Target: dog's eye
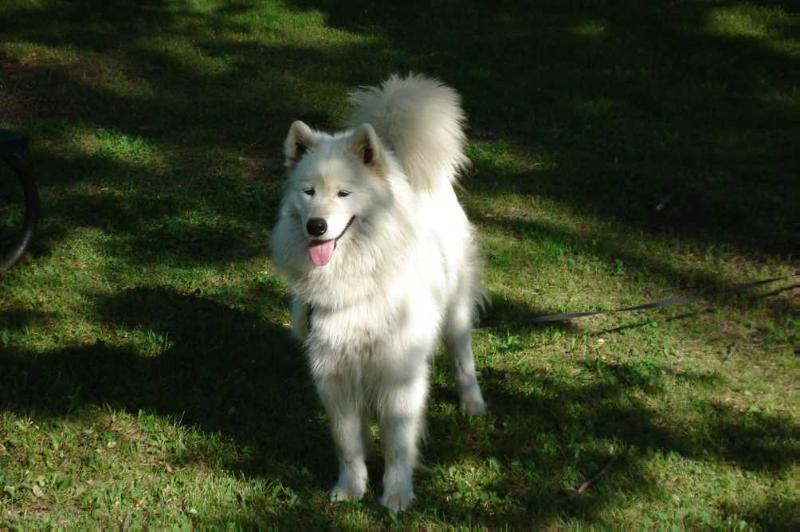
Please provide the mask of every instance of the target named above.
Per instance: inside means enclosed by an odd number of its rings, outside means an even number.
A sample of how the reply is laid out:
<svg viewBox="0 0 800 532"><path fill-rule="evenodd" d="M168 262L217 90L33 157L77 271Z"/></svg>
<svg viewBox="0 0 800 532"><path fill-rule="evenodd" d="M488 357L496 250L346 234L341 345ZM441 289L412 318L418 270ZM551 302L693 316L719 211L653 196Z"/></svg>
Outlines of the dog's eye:
<svg viewBox="0 0 800 532"><path fill-rule="evenodd" d="M342 198L346 197L350 195L350 192L348 191L340 190L337 195Z"/></svg>
<svg viewBox="0 0 800 532"><path fill-rule="evenodd" d="M315 192L314 188L312 187L303 191L306 195L310 196L314 196Z"/></svg>

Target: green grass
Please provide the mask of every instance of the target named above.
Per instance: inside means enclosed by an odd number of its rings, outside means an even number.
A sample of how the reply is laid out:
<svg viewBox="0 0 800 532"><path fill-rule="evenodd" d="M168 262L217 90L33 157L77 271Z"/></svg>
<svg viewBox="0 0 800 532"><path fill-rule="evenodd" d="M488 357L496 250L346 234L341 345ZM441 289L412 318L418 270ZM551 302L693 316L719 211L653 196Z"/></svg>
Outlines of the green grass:
<svg viewBox="0 0 800 532"><path fill-rule="evenodd" d="M0 527L139 528L239 526L457 528L660 528L787 529L800 527L800 327L798 293L793 280L760 288L751 297L717 292L733 284L797 271L800 200L800 14L791 3L743 1L341 2L315 1L60 2L11 0L0 6L0 125L29 132L45 215L35 245L25 260L0 278ZM282 184L281 142L293 118L333 129L347 115L346 91L409 70L438 76L461 91L470 121L470 156L474 164L459 195L480 232L492 305L475 334L475 351L491 413L480 420L458 416L445 361L437 358L417 504L397 517L379 508L375 481L364 503L331 505L326 498L337 468L325 421L297 346L288 337L287 287L267 259L267 243ZM707 296L696 305L535 327L529 319L541 313L611 308L698 290ZM16 214L0 204L0 233L8 235ZM7 199L11 175L2 169L0 192ZM370 463L371 478L380 479L380 457ZM575 490L612 463L582 494Z"/></svg>

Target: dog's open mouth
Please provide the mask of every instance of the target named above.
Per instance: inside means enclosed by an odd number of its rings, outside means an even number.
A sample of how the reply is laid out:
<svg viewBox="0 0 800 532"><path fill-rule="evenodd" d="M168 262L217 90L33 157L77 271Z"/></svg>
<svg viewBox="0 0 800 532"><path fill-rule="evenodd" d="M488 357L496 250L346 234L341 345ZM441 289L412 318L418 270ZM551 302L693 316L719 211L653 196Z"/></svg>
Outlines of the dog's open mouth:
<svg viewBox="0 0 800 532"><path fill-rule="evenodd" d="M342 237L352 224L356 216L352 216L343 230L336 239L320 240L314 240L309 243L308 251L311 262L316 266L325 266L331 259L335 250L338 240Z"/></svg>

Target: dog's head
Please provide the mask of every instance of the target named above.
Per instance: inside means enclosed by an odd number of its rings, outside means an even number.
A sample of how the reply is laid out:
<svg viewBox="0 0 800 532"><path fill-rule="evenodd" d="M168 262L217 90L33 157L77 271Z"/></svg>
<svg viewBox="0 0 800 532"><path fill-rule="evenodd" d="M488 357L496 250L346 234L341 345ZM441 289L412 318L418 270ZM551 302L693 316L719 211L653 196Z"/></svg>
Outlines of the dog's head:
<svg viewBox="0 0 800 532"><path fill-rule="evenodd" d="M346 241L361 223L386 201L390 192L386 182L389 162L386 151L372 126L366 123L350 131L332 135L313 130L303 122L297 121L291 125L284 144L285 163L290 171L281 216L287 216L300 225L310 262L317 267L325 266L331 261L338 246Z"/></svg>

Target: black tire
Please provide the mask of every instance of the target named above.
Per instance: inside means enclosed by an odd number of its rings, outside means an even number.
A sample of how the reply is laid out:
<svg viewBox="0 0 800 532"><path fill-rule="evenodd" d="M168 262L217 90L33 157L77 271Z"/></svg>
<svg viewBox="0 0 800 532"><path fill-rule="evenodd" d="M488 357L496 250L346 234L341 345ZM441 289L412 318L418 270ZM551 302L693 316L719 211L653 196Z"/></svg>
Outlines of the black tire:
<svg viewBox="0 0 800 532"><path fill-rule="evenodd" d="M1 158L13 169L17 176L24 193L25 203L25 217L24 224L21 234L10 250L0 261L0 272L7 270L21 259L32 241L37 227L39 215L39 198L36 184L21 155L17 154L8 154Z"/></svg>

